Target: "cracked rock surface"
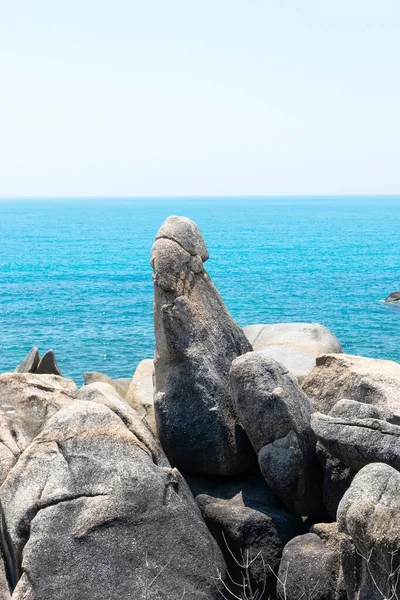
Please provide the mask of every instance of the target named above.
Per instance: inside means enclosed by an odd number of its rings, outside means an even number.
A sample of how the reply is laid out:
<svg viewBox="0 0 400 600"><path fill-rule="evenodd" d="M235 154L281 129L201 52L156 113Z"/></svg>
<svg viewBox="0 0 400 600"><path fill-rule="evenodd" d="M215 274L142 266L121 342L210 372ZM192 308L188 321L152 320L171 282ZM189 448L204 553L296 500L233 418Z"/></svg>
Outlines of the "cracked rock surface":
<svg viewBox="0 0 400 600"><path fill-rule="evenodd" d="M16 462L20 454L40 431L48 419L61 409L69 405L77 395L78 391L76 384L71 380L52 375L39 375L27 373L6 373L0 375L0 484L3 482L8 472Z"/></svg>
<svg viewBox="0 0 400 600"><path fill-rule="evenodd" d="M209 256L199 228L188 218L172 216L168 218L157 234L153 247L151 261L154 273L155 296L154 315L156 341L155 362L155 414L159 439L172 465L188 472L225 475L243 472L255 461L255 456L247 437L234 411L229 388L229 371L232 359L252 349L243 332L230 316L220 296L203 267L203 263Z"/></svg>
<svg viewBox="0 0 400 600"><path fill-rule="evenodd" d="M377 407L362 403L349 400L342 400L333 407L328 416L317 412L312 415L311 424L321 446L331 455L353 470L358 471L367 464L375 462L385 462L400 471L400 426L386 421L385 417L387 413L380 411Z"/></svg>
<svg viewBox="0 0 400 600"><path fill-rule="evenodd" d="M153 598L168 600L184 597L210 600L219 597L212 579L218 566L224 574L224 563L219 549L209 533L193 498L180 472L171 468L161 448L140 416L123 401L112 387L102 382L84 387L76 401L53 416L18 460L0 490L2 517L1 536L13 600L72 600L111 600Z"/></svg>

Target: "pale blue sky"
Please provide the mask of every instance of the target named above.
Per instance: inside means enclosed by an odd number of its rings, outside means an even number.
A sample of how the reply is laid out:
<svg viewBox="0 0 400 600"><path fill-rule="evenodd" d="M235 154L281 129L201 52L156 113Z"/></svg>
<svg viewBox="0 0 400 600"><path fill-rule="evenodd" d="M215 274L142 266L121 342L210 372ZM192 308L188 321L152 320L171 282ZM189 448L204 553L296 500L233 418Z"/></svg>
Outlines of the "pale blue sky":
<svg viewBox="0 0 400 600"><path fill-rule="evenodd" d="M252 194L400 194L400 0L139 0L0 0L0 196L60 196Z"/></svg>

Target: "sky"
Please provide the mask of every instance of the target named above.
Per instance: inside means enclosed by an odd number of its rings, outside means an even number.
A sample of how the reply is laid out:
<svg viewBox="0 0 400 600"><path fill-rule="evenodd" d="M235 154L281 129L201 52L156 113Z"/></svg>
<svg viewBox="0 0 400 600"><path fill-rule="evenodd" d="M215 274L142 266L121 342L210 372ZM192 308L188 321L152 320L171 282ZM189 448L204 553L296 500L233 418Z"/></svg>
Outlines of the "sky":
<svg viewBox="0 0 400 600"><path fill-rule="evenodd" d="M400 0L112 0L33 0L0 0L0 197L234 195L400 194Z"/></svg>

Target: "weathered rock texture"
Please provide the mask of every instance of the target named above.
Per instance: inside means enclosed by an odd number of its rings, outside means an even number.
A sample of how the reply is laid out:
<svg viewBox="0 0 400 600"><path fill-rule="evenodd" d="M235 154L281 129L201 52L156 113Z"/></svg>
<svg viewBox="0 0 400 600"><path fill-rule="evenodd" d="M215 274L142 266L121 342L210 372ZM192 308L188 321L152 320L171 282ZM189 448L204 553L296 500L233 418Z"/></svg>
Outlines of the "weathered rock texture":
<svg viewBox="0 0 400 600"><path fill-rule="evenodd" d="M40 357L39 352L37 347L33 347L25 358L21 363L15 370L15 372L22 373L35 373L40 361Z"/></svg>
<svg viewBox="0 0 400 600"><path fill-rule="evenodd" d="M73 381L52 375L39 375L27 373L6 373L0 375L0 485L3 481L21 453L37 434L41 431L47 420L57 412L71 403L78 393L77 387Z"/></svg>
<svg viewBox="0 0 400 600"><path fill-rule="evenodd" d="M336 520L338 506L345 493L350 486L356 472L337 458L331 455L321 443L317 441L316 449L318 458L323 470L323 502L328 514L332 520Z"/></svg>
<svg viewBox="0 0 400 600"><path fill-rule="evenodd" d="M277 590L280 598L287 600L298 600L302 598L316 600L346 600L347 596L341 583L339 550L332 543L328 543L315 533L309 533L294 538L285 546L279 569Z"/></svg>
<svg viewBox="0 0 400 600"><path fill-rule="evenodd" d="M127 403L140 413L146 420L149 424L153 432L156 433L156 427L154 411L154 360L150 359L144 359L139 364L134 374L125 399Z"/></svg>
<svg viewBox="0 0 400 600"><path fill-rule="evenodd" d="M303 532L303 526L301 518L290 513L268 487L260 474L253 474L229 478L190 476L187 480L209 529L219 544L223 553L232 579L236 582L241 582L245 571L243 567L246 556L254 560L248 570L253 593L260 600L266 600L274 594L276 586L276 577L282 552L286 543L295 536ZM231 584L232 591L239 596L241 589Z"/></svg>
<svg viewBox="0 0 400 600"><path fill-rule="evenodd" d="M3 556L0 549L0 600L11 600L11 596L7 578L6 575L4 560Z"/></svg>
<svg viewBox="0 0 400 600"><path fill-rule="evenodd" d="M84 381L84 385L89 385L93 383L100 382L106 383L112 386L119 394L123 399L125 399L131 382L131 378L121 378L113 379L106 375L100 372L85 372L83 375Z"/></svg>
<svg viewBox="0 0 400 600"><path fill-rule="evenodd" d="M183 597L206 600L219 597L213 578L217 567L224 573L225 566L219 548L209 533L184 479L176 469L171 469L159 445L135 411L122 401L114 389L106 384L98 383L83 388L80 394L86 400L78 400L52 417L41 432L23 454L1 487L0 496L3 513L2 541L7 543L7 565L10 573L14 600L65 600L67 594L69 600L117 600L134 598L172 600Z"/></svg>
<svg viewBox="0 0 400 600"><path fill-rule="evenodd" d="M343 351L338 340L328 329L321 325L310 323L283 323L279 324L255 325L246 326L243 329L254 350L274 359L282 364L301 381L309 374L315 365L317 356L328 353L339 353Z"/></svg>
<svg viewBox="0 0 400 600"><path fill-rule="evenodd" d="M269 486L287 506L301 515L315 515L320 513L322 504L321 495L322 472L315 453L315 438L310 425L312 409L310 401L302 391L298 383L281 364L256 352L251 352L235 359L232 364L230 379L234 406L258 456L259 464L263 475Z"/></svg>
<svg viewBox="0 0 400 600"><path fill-rule="evenodd" d="M311 400L316 411L327 414L339 400L346 398L369 404L375 405L392 412L396 420L400 423L400 364L390 361L373 359L343 354L329 354L318 357L316 366L304 382L302 388Z"/></svg>
<svg viewBox="0 0 400 600"><path fill-rule="evenodd" d="M377 407L353 401L344 400L340 402L331 410L329 416L317 412L312 415L311 424L320 444L332 455L354 471L358 471L367 464L374 462L384 462L400 470L400 426L386 422L383 418L383 414Z"/></svg>
<svg viewBox="0 0 400 600"><path fill-rule="evenodd" d="M154 273L155 295L154 317L156 340L155 363L155 411L158 435L164 449L172 464L183 470L194 472L227 475L245 471L254 460L254 455L245 433L234 412L229 389L229 368L233 359L252 349L242 331L230 316L221 298L204 269L203 262L207 260L208 254L202 235L196 225L187 218L174 216L168 218L157 234L151 260Z"/></svg>
<svg viewBox="0 0 400 600"><path fill-rule="evenodd" d="M381 600L385 598L396 598L400 592L398 572L400 565L399 549L400 545L400 473L388 465L377 463L366 466L357 474L341 502L338 511L338 526L340 537L341 559L344 577L349 599L364 600Z"/></svg>

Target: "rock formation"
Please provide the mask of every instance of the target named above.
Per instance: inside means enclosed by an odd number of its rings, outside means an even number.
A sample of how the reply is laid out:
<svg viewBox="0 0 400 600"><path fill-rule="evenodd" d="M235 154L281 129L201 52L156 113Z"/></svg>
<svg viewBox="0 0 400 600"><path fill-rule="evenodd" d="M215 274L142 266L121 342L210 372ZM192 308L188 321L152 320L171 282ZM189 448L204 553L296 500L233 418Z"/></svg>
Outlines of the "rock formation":
<svg viewBox="0 0 400 600"><path fill-rule="evenodd" d="M254 350L276 360L282 364L301 381L310 373L316 363L316 359L320 354L335 353L341 353L342 349L338 339L326 328L320 324L300 323L281 323L279 324L255 325L246 326L243 329Z"/></svg>
<svg viewBox="0 0 400 600"><path fill-rule="evenodd" d="M390 294L385 300L385 302L389 303L398 304L400 303L400 291L398 291Z"/></svg>
<svg viewBox="0 0 400 600"><path fill-rule="evenodd" d="M347 595L341 580L341 569L338 543L332 542L330 537L325 541L315 533L308 533L294 538L285 546L279 570L277 590L280 598L287 600L298 600L302 598L309 598L313 600L347 600Z"/></svg>
<svg viewBox="0 0 400 600"><path fill-rule="evenodd" d="M384 462L400 470L400 426L385 421L384 415L377 407L353 401L343 400L332 409L329 415L318 413L313 413L311 422L313 430L322 446L332 455L354 471L358 471L367 464L374 462Z"/></svg>
<svg viewBox="0 0 400 600"><path fill-rule="evenodd" d="M112 379L101 373L85 372L85 384L79 391L74 382L61 377L53 350L41 357L35 346L13 373L0 374L0 600L218 600L396 600L400 593L400 364L343 354L336 338L322 326L314 324L251 325L241 330L231 317L203 267L209 255L198 227L186 217L169 217L159 231L151 253L155 291L154 314L156 341L155 360L142 360L132 378ZM399 302L396 293L387 298Z"/></svg>
<svg viewBox="0 0 400 600"><path fill-rule="evenodd" d="M315 454L315 438L310 425L312 409L309 399L305 395L297 382L284 367L272 359L255 352L251 352L237 358L232 363L230 380L234 406L257 454L262 474L270 487L287 506L301 515L314 515L321 513L321 470Z"/></svg>
<svg viewBox="0 0 400 600"><path fill-rule="evenodd" d="M15 372L20 373L52 374L54 375L63 376L58 366L54 351L52 350L47 351L41 358L37 347L33 347L21 364L16 367Z"/></svg>
<svg viewBox="0 0 400 600"><path fill-rule="evenodd" d="M312 401L315 410L325 414L329 412L337 402L345 398L368 404L372 404L391 411L400 424L400 365L392 361L374 359L342 354L329 354L318 357L315 367L302 385L304 391Z"/></svg>
<svg viewBox="0 0 400 600"><path fill-rule="evenodd" d="M217 567L224 573L225 567L219 549L209 533L184 479L176 469L171 469L161 449L137 414L125 404L111 386L99 383L88 386L82 394L87 399L78 401L53 416L21 457L0 490L0 498L3 512L2 541L7 543L7 565L13 590L12 600L65 600L67 594L69 600L117 600L132 598L171 600L184 597L210 600L219 597L213 578Z"/></svg>
<svg viewBox="0 0 400 600"><path fill-rule="evenodd" d="M151 359L144 359L139 364L134 374L125 399L127 403L140 413L146 420L149 424L153 432L156 434L156 427L154 411L154 361Z"/></svg>
<svg viewBox="0 0 400 600"><path fill-rule="evenodd" d="M158 436L172 465L191 472L226 475L244 472L254 461L254 454L246 435L233 410L229 387L229 371L232 359L252 349L242 331L230 316L221 298L204 269L203 264L209 257L202 235L196 225L187 218L174 216L168 218L157 234L153 248L151 261L154 273L155 296L154 315L156 340L155 361L155 411Z"/></svg>
<svg viewBox="0 0 400 600"><path fill-rule="evenodd" d="M85 372L83 375L84 381L84 385L89 385L93 383L100 382L107 383L113 387L120 395L124 399L125 399L131 382L131 378L121 378L113 379L106 375L100 372Z"/></svg>
<svg viewBox="0 0 400 600"><path fill-rule="evenodd" d="M39 375L28 373L6 373L0 375L0 484L3 482L9 471L14 465L21 453L41 430L49 418L59 410L69 405L77 395L78 391L77 387L73 381L52 375Z"/></svg>
<svg viewBox="0 0 400 600"><path fill-rule="evenodd" d="M266 600L274 594L276 586L276 577L282 552L286 542L304 531L302 520L289 512L268 487L260 474L252 474L226 478L191 475L187 480L209 529L218 542L226 560L231 578L236 582L241 582L245 573L246 560L251 563L248 572L253 593L260 600ZM239 595L242 590L231 583L232 592Z"/></svg>
<svg viewBox="0 0 400 600"><path fill-rule="evenodd" d="M56 359L55 354L53 350L49 350L42 357L36 370L36 373L41 374L53 374L57 375L62 376L62 374L58 366Z"/></svg>
<svg viewBox="0 0 400 600"><path fill-rule="evenodd" d="M332 520L336 520L338 506L345 493L350 486L356 472L337 458L331 455L323 445L318 441L316 447L317 457L322 467L323 473L323 502L329 516Z"/></svg>
<svg viewBox="0 0 400 600"><path fill-rule="evenodd" d="M40 361L40 357L39 352L37 347L33 347L25 358L15 370L15 372L22 373L35 373Z"/></svg>
<svg viewBox="0 0 400 600"><path fill-rule="evenodd" d="M338 511L338 527L340 536L341 560L348 598L360 600L381 600L385 598L396 598L400 589L399 581L400 557L399 551L400 543L400 473L388 465L377 463L366 466L357 474L341 502Z"/></svg>

